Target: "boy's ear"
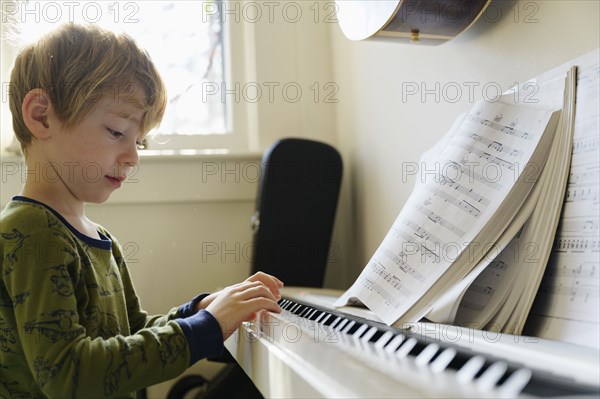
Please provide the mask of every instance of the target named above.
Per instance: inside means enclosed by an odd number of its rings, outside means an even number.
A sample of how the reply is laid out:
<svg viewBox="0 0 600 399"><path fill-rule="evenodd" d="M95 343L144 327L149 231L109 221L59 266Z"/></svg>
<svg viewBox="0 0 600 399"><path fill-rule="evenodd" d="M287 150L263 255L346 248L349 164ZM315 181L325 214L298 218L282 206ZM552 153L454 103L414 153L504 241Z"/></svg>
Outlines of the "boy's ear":
<svg viewBox="0 0 600 399"><path fill-rule="evenodd" d="M25 124L36 139L43 140L49 138L51 131L49 123L49 115L52 106L49 97L45 91L41 89L33 89L25 95L22 105L22 112Z"/></svg>

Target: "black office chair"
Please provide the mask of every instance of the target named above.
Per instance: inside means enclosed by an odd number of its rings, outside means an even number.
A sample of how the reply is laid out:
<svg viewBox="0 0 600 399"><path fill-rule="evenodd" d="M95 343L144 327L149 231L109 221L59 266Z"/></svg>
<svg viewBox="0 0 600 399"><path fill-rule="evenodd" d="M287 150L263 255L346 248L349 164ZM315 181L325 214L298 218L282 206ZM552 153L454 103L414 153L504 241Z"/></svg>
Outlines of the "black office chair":
<svg viewBox="0 0 600 399"><path fill-rule="evenodd" d="M256 202L256 211L252 218L254 230L253 245L252 272L262 271L276 276L289 286L318 287L323 286L342 176L342 160L337 150L327 144L311 140L295 138L286 138L276 142L265 152L261 164L261 175Z"/></svg>
<svg viewBox="0 0 600 399"><path fill-rule="evenodd" d="M323 286L342 176L342 162L339 153L331 146L317 141L295 138L285 138L274 143L264 154L261 163L261 174L256 202L256 209L251 218L254 231L253 241L252 272L262 271L276 276L288 286L319 287ZM194 399L220 398L224 397L262 399L260 393L228 352L221 357L209 359L229 364L210 382L199 376L188 376L179 380L170 391L168 399L182 399L192 390L201 389Z"/></svg>

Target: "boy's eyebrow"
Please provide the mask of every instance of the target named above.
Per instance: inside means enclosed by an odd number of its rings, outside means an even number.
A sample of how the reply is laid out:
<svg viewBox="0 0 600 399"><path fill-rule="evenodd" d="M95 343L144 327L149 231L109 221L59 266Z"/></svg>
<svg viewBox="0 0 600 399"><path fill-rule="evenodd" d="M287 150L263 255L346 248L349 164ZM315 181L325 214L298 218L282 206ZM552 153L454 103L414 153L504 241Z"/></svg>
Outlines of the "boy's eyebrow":
<svg viewBox="0 0 600 399"><path fill-rule="evenodd" d="M137 118L130 115L129 113L120 111L108 111L109 113L120 117L126 119L130 120L139 125L141 124L141 121Z"/></svg>

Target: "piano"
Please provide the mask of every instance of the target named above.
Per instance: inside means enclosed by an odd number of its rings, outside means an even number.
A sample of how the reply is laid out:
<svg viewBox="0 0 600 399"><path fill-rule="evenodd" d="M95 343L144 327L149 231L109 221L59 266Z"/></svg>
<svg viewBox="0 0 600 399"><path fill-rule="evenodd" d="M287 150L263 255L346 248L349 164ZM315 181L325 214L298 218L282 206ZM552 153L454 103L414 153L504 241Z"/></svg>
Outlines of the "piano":
<svg viewBox="0 0 600 399"><path fill-rule="evenodd" d="M224 343L227 349L265 397L337 398L468 397L556 397L561 396L600 397L600 352L596 349L532 337L517 336L431 323L415 323L400 329L385 325L368 309L351 307L335 308L331 305L342 292L318 289L285 288L280 303L283 313L260 312L254 321L245 323Z"/></svg>

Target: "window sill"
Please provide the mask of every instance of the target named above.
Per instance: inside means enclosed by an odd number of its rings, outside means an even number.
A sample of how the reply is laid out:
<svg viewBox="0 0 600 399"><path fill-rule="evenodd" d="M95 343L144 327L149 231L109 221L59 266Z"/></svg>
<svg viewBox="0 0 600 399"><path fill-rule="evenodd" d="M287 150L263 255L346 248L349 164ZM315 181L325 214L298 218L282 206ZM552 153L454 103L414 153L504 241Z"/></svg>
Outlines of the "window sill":
<svg viewBox="0 0 600 399"><path fill-rule="evenodd" d="M261 153L248 151L206 150L160 152L147 150L140 152L140 165L133 170L120 188L112 194L106 205L125 204L174 203L210 202L254 201L260 176L260 168ZM15 154L1 157L2 177L2 189L0 193L0 206L4 207L12 197L20 192L25 180L26 172L23 158Z"/></svg>
<svg viewBox="0 0 600 399"><path fill-rule="evenodd" d="M188 160L260 160L262 156L262 152L253 151L218 149L213 149L197 150L191 149L189 150L142 150L139 152L140 156L140 163L151 162L164 162Z"/></svg>

